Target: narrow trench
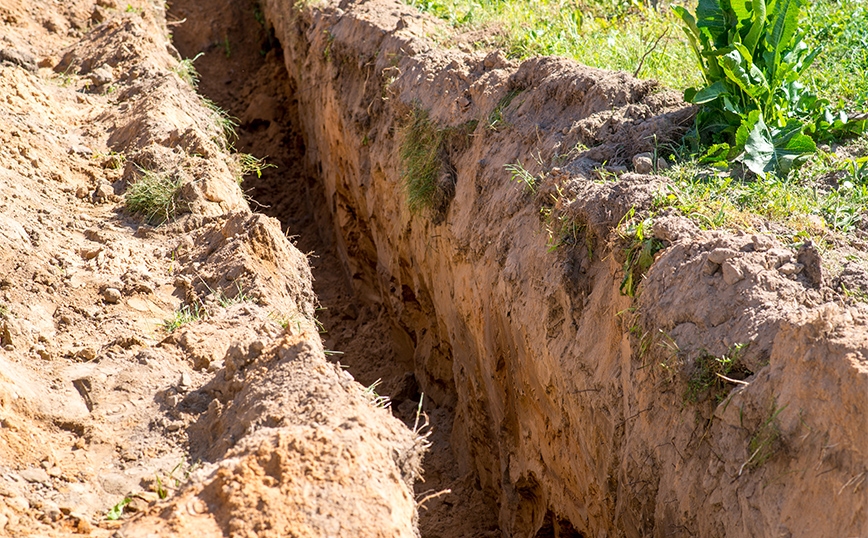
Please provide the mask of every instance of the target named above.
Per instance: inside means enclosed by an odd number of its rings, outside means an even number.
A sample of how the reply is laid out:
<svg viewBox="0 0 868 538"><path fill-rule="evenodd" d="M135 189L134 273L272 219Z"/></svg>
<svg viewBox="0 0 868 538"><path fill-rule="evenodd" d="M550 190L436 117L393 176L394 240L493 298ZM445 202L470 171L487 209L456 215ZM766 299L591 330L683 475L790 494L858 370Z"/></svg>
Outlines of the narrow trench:
<svg viewBox="0 0 868 538"><path fill-rule="evenodd" d="M286 234L301 251L308 254L314 277L314 288L321 307L316 316L322 327L324 344L361 384L374 387L378 394L390 397L393 414L412 427L420 399L424 400L414 376L413 342L391 316L376 294L352 285L334 243L335 231L314 166L306 164L304 143L295 120L298 116L294 85L286 72L281 46L268 30L256 0L233 1L171 0L168 6L168 21L174 45L183 58L197 58L194 65L199 75L198 92L236 122L234 146L238 152L265 159L267 167L245 177L242 186L254 210L279 219ZM460 471L450 443L453 414L449 409L425 403L424 409L431 422L431 447L425 459L424 480L416 483L417 499L429 497L420 510L419 526L422 537L500 536L496 500L482 491L475 476L468 470Z"/></svg>

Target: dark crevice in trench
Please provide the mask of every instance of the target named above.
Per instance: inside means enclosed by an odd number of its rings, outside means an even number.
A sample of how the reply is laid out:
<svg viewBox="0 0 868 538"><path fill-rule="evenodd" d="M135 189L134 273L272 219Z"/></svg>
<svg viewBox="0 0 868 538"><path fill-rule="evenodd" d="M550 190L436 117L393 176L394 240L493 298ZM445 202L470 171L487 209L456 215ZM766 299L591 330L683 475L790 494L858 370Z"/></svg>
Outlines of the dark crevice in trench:
<svg viewBox="0 0 868 538"><path fill-rule="evenodd" d="M336 246L335 231L323 188L317 179L318 165L306 162L304 141L297 122L296 89L286 71L281 47L268 27L256 0L231 1L171 0L167 9L174 45L184 58L193 58L200 77L198 92L237 120L235 149L266 160L272 166L245 177L242 186L254 210L279 219L286 233L300 250L309 255L314 277L314 288L322 308L316 314L324 329L324 347L344 354L331 356L344 364L359 382L367 386L378 382L377 393L391 397L393 413L412 427L421 392L414 370L415 350L419 336L396 320L374 290L374 283L353 282ZM432 421L431 448L425 459L425 481L416 484L417 496L440 492L420 510L419 526L422 536L499 536L496 501L484 495L475 475L459 473L450 442L453 414L449 408L434 406L427 398L425 409ZM403 293L403 310L423 315L419 300L408 287ZM364 230L356 230L358 240L368 240ZM447 392L455 387L442 387Z"/></svg>

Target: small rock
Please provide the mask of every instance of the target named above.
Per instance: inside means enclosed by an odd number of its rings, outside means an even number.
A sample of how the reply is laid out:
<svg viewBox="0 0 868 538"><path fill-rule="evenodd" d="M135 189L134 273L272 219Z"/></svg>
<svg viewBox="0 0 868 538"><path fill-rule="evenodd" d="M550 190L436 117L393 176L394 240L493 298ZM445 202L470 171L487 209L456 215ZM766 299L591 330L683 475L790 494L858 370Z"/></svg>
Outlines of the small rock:
<svg viewBox="0 0 868 538"><path fill-rule="evenodd" d="M63 516L57 504L49 500L44 500L42 507L42 512L45 519L52 522L56 522L60 520Z"/></svg>
<svg viewBox="0 0 868 538"><path fill-rule="evenodd" d="M803 265L799 263L791 263L789 262L782 265L779 269L781 273L788 276L793 275L800 273L803 269Z"/></svg>
<svg viewBox="0 0 868 538"><path fill-rule="evenodd" d="M5 61L19 66L30 72L37 72L37 66L35 58L30 53L12 49L0 49L0 62Z"/></svg>
<svg viewBox="0 0 868 538"><path fill-rule="evenodd" d="M80 199L87 197L89 191L87 187L82 185L83 186L79 186L76 190L76 197Z"/></svg>
<svg viewBox="0 0 868 538"><path fill-rule="evenodd" d="M33 346L33 350L38 356L44 360L51 360L51 354L44 345L37 344Z"/></svg>
<svg viewBox="0 0 868 538"><path fill-rule="evenodd" d="M93 154L93 150L86 146L77 144L70 147L69 153L90 158Z"/></svg>
<svg viewBox="0 0 868 538"><path fill-rule="evenodd" d="M62 471L59 467L55 466L50 468L46 471L49 476L54 478L58 478L62 476Z"/></svg>
<svg viewBox="0 0 868 538"><path fill-rule="evenodd" d="M720 265L725 261L732 257L736 255L736 253L734 250L725 248L718 248L709 252L707 259L713 263Z"/></svg>
<svg viewBox="0 0 868 538"><path fill-rule="evenodd" d="M183 423L179 421L172 421L174 422L169 422L166 426L167 431L172 432L177 431L181 429L183 425Z"/></svg>
<svg viewBox="0 0 868 538"><path fill-rule="evenodd" d="M34 483L45 483L49 482L50 478L46 471L40 468L27 468L29 469L22 470L19 474L23 479L29 482Z"/></svg>
<svg viewBox="0 0 868 538"><path fill-rule="evenodd" d="M119 289L108 287L103 292L103 296L106 302L112 304L116 304L122 299L122 295Z"/></svg>
<svg viewBox="0 0 868 538"><path fill-rule="evenodd" d="M110 183L106 182L101 182L95 189L93 194L93 198L95 202L103 202L107 200L111 200L115 196L114 189Z"/></svg>
<svg viewBox="0 0 868 538"><path fill-rule="evenodd" d="M727 260L721 264L721 268L724 282L730 286L744 279L743 270L734 262L730 260Z"/></svg>
<svg viewBox="0 0 868 538"><path fill-rule="evenodd" d="M669 168L669 164L666 160L662 158L658 158L657 163L657 167L658 171L662 170L666 170Z"/></svg>
<svg viewBox="0 0 868 538"><path fill-rule="evenodd" d="M184 392L189 391L192 387L193 383L192 379L188 373L184 372L181 376L178 385L179 392Z"/></svg>
<svg viewBox="0 0 868 538"><path fill-rule="evenodd" d="M80 249L80 254L84 259L88 260L92 259L96 257L103 251L103 247L95 247L87 248L88 247Z"/></svg>
<svg viewBox="0 0 868 538"><path fill-rule="evenodd" d="M751 240L752 239L754 246L755 251L762 252L767 251L774 247L774 240L770 236L757 234L752 236Z"/></svg>
<svg viewBox="0 0 868 538"><path fill-rule="evenodd" d="M91 347L85 347L76 352L75 357L80 360L85 361L91 361L95 359L97 354L95 350Z"/></svg>
<svg viewBox="0 0 868 538"><path fill-rule="evenodd" d="M73 512L68 515L74 524L76 532L80 534L89 534L92 532L93 528L91 524L83 515Z"/></svg>
<svg viewBox="0 0 868 538"><path fill-rule="evenodd" d="M634 156L632 160L635 172L641 174L649 174L653 172L653 164L652 155L649 153L641 153Z"/></svg>
<svg viewBox="0 0 868 538"><path fill-rule="evenodd" d="M16 495L17 496L12 496L6 499L6 505L11 508L19 512L24 512L30 508L30 504L27 499L22 496Z"/></svg>
<svg viewBox="0 0 868 538"><path fill-rule="evenodd" d="M149 503L145 500L137 496L133 496L130 501L125 507L125 511L131 513L142 512L148 509Z"/></svg>

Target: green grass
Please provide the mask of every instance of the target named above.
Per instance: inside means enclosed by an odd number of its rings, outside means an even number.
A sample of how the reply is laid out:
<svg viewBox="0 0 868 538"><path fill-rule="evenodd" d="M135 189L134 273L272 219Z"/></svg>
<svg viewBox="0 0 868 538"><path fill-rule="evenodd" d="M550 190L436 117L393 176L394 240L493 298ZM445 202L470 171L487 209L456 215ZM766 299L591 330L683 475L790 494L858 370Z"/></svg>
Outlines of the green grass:
<svg viewBox="0 0 868 538"><path fill-rule="evenodd" d="M161 326L168 333L174 332L175 330L188 323L201 320L205 316L205 312L203 308L197 304L195 304L191 307L190 305L184 305L175 311L172 317L164 320Z"/></svg>
<svg viewBox="0 0 868 538"><path fill-rule="evenodd" d="M199 75L194 66L194 62L205 53L199 53L192 59L188 58L180 61L173 70L181 79L195 89L198 87Z"/></svg>
<svg viewBox="0 0 868 538"><path fill-rule="evenodd" d="M125 200L126 206L131 213L143 215L148 222L162 224L175 218L184 208L183 204L179 197L181 185L181 179L167 173L162 173L149 170L139 169L141 175L137 181L129 186L125 194Z"/></svg>
<svg viewBox="0 0 868 538"><path fill-rule="evenodd" d="M446 131L437 127L425 110L416 107L405 121L400 131L401 144L400 149L401 171L409 209L415 213L435 207L443 194L438 185L439 175L441 171L441 157Z"/></svg>
<svg viewBox="0 0 868 538"><path fill-rule="evenodd" d="M740 359L745 349L745 344L732 346L724 355L717 357L703 350L695 360L692 373L687 382L687 388L684 395L684 400L694 403L701 401L706 397L714 398L718 404L723 399L732 383L731 379L734 374L743 377L751 373L740 363Z"/></svg>
<svg viewBox="0 0 868 538"><path fill-rule="evenodd" d="M255 174L259 178L261 178L263 169L270 168L276 168L276 165L272 164L266 162L265 158L258 158L252 155L244 153L236 153L234 155L238 170L236 177L237 182L240 184L245 176Z"/></svg>
<svg viewBox="0 0 868 538"><path fill-rule="evenodd" d="M407 0L409 4L449 22L458 31L485 30L486 37L477 41L477 46L485 48L503 48L511 57L521 59L536 55L553 55L567 57L589 66L635 73L641 78L653 78L674 89L682 89L699 84L702 76L697 63L680 27L680 21L669 8L675 3L661 1L657 11L644 6L641 1L593 0L578 1L532 0ZM810 44L822 45L824 50L811 71L806 85L833 103L845 102L865 107L868 100L868 80L863 75L868 67L868 0L841 2L834 0L820 0L806 5L804 23L809 28ZM684 6L692 10L696 2L685 2Z"/></svg>
<svg viewBox="0 0 868 538"><path fill-rule="evenodd" d="M819 242L828 233L848 233L867 224L865 211L868 206L868 158L838 159L822 153L804 168L784 179L775 178L771 175L750 180L738 179L703 166L694 159L684 160L663 173L673 180L656 202L656 208L674 207L683 215L691 218L701 229L739 228L749 232L762 230L766 221L778 223L793 231L792 241L809 238ZM836 176L837 188L824 183L821 178Z"/></svg>

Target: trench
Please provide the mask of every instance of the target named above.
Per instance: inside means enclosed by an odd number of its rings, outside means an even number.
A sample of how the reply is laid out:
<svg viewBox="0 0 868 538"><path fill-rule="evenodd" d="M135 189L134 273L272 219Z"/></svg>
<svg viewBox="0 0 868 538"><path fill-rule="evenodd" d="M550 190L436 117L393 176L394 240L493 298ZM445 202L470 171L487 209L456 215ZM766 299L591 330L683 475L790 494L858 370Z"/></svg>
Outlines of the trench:
<svg viewBox="0 0 868 538"><path fill-rule="evenodd" d="M423 480L415 483L416 500L424 500L419 511L419 530L422 537L499 536L497 498L484 492L473 470L459 468L450 439L455 410L449 405L438 405L425 397L414 374L415 333L399 321L370 283L350 273L337 248L335 234L340 223L333 223L316 167L305 159L305 143L298 127L297 90L286 71L281 46L267 26L257 0L202 2L198 0L171 0L167 13L173 44L183 58L195 58L199 93L216 107L215 112L231 119L235 151L263 160L262 168L243 177L242 188L253 210L278 219L285 233L299 250L308 255L314 279L313 285L319 302L317 318L325 348L332 353L331 358L347 369L359 383L389 398L392 413L412 428L420 420L418 410L427 416L430 446L425 458ZM537 536L553 536L558 522L548 519ZM420 309L420 305L407 289L405 308Z"/></svg>

